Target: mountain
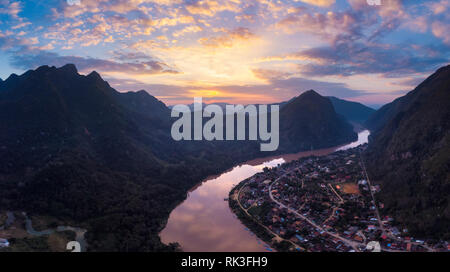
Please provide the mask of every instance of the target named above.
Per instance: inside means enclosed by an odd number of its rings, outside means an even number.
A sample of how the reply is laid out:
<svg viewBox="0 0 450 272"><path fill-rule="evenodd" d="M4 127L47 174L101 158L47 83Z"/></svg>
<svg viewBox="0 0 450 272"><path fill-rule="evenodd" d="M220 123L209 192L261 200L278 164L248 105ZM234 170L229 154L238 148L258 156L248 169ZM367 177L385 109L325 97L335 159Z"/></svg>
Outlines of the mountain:
<svg viewBox="0 0 450 272"><path fill-rule="evenodd" d="M401 111L402 105L402 103L406 100L405 96L395 99L394 101L383 106L371 115L369 117L364 123L364 126L368 128L373 131L380 130L383 126L385 124L397 114Z"/></svg>
<svg viewBox="0 0 450 272"><path fill-rule="evenodd" d="M69 64L59 68L43 66L20 75L13 74L0 84L0 163L0 206L4 209L25 211L31 215L51 216L64 224L68 223L88 229L86 236L90 251L159 251L174 250L174 245L163 245L158 236L172 209L185 198L189 189L209 175L216 174L243 161L268 154L259 152L259 143L254 141L174 141L169 133L174 120L170 117L170 109L163 103L145 91L122 93L116 91L95 71L87 75L80 75L74 65ZM314 92L308 92L289 102L281 111L281 135L286 139L278 153L338 145L356 138L349 125L338 117L329 101Z"/></svg>
<svg viewBox="0 0 450 272"><path fill-rule="evenodd" d="M328 97L333 105L336 112L341 115L345 117L348 121L360 124L363 124L375 111L375 110L360 103L345 100L334 97Z"/></svg>
<svg viewBox="0 0 450 272"><path fill-rule="evenodd" d="M75 222L89 229L87 236L90 250L115 251L169 250L159 240L158 234L173 208L186 197L186 191L207 176L229 168L237 162L252 158L257 151L246 150L237 144L217 144L209 142L175 142L170 135L171 122L169 109L161 102L144 91L125 93L120 93L115 90L95 72L85 76L78 74L75 65L67 65L60 68L43 66L20 75L12 75L0 85L0 158L0 204L3 208L25 211L31 214L50 215L63 221Z"/></svg>
<svg viewBox="0 0 450 272"><path fill-rule="evenodd" d="M446 239L450 239L450 171L450 65L441 68L408 94L381 108L366 122L372 130L369 147L365 155L367 159L369 173L373 180L382 184L382 190L379 197L385 205L388 214L394 214L397 221L402 224L406 225L413 235L421 237L425 236Z"/></svg>
<svg viewBox="0 0 450 272"><path fill-rule="evenodd" d="M350 142L357 139L357 135L350 124L337 114L330 100L314 91L310 90L291 100L280 109L280 150L287 152L294 152L335 146L343 143Z"/></svg>

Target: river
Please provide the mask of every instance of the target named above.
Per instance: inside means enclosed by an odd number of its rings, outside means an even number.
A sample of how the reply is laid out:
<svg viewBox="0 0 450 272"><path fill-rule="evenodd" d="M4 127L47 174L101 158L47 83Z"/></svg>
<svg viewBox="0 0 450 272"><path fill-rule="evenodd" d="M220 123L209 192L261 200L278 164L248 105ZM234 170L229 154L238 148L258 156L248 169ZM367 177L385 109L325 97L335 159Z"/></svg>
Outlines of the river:
<svg viewBox="0 0 450 272"><path fill-rule="evenodd" d="M336 151L355 147L368 142L369 131L365 130L358 133L358 140L349 144L332 148L276 156L256 159L239 165L219 175L208 178L189 192L187 199L171 212L166 226L160 234L161 239L163 243L178 242L181 246L182 250L188 252L263 252L269 250L268 246L247 229L232 212L224 199L228 198L229 193L234 186L245 179L263 170L264 167L271 167L303 157L314 155L325 155Z"/></svg>

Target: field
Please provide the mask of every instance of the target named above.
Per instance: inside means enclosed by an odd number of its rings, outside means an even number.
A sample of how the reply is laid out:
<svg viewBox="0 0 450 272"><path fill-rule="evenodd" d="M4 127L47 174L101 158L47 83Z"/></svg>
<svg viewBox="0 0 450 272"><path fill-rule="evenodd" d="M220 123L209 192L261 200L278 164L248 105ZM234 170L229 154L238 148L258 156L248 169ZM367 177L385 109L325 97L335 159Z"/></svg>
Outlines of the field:
<svg viewBox="0 0 450 272"><path fill-rule="evenodd" d="M353 183L343 183L345 184L340 185L343 192L347 194L355 194L359 195L361 194L359 190L359 186L357 184Z"/></svg>

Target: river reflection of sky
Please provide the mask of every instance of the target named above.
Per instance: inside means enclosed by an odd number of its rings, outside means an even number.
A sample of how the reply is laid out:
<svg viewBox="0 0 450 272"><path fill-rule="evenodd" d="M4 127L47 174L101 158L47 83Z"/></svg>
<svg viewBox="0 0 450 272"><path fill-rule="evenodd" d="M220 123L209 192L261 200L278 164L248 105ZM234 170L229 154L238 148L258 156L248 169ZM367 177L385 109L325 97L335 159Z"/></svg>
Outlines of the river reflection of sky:
<svg viewBox="0 0 450 272"><path fill-rule="evenodd" d="M247 252L251 252L266 251L264 243L258 240L256 236L250 232L245 227L230 210L225 199L234 185L255 174L262 171L264 167L274 167L287 161L305 156L314 154L319 155L327 154L339 149L351 148L367 141L369 131L364 131L359 134L358 141L342 147L310 152L306 152L256 160L233 168L217 177L209 179L190 193L188 198L171 213L167 226L160 234L161 238L164 243L168 243L176 241L180 243L184 251L193 252L203 251L222 252L234 252L238 251Z"/></svg>

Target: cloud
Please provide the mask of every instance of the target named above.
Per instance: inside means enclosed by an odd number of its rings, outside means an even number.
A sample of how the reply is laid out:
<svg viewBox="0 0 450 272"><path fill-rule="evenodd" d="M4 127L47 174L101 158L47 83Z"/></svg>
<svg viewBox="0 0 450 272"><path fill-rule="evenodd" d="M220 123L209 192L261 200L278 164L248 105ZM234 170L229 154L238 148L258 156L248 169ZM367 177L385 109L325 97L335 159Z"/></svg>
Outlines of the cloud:
<svg viewBox="0 0 450 272"><path fill-rule="evenodd" d="M425 77L420 77L416 78L410 78L403 80L398 81L400 82L395 83L396 85L403 86L407 86L413 88L417 86L421 83L427 78ZM403 95L404 93L404 91L399 91L397 92L391 92L392 94L396 94Z"/></svg>
<svg viewBox="0 0 450 272"><path fill-rule="evenodd" d="M205 46L212 47L232 47L234 42L239 41L248 40L257 36L251 32L248 28L241 27L230 30L225 30L225 33L221 35L212 37L208 37L199 39L199 43Z"/></svg>
<svg viewBox="0 0 450 272"><path fill-rule="evenodd" d="M300 72L304 75L322 76L327 75L335 75L348 76L358 74L381 73L387 74L391 77L403 76L410 73L425 72L435 69L448 61L448 56L421 56L416 54L413 47L407 44L399 45L378 44L358 42L339 42L336 45L309 49L296 53L304 58L317 60L316 64L313 62L299 65Z"/></svg>
<svg viewBox="0 0 450 272"><path fill-rule="evenodd" d="M431 25L432 32L435 36L441 39L442 39L445 44L450 45L450 36L449 34L450 24L443 23L443 22L436 21Z"/></svg>
<svg viewBox="0 0 450 272"><path fill-rule="evenodd" d="M186 103L191 103L193 96L205 96L205 101L214 102L245 103L253 104L258 103L269 103L286 101L300 94L306 90L313 89L326 96L335 96L343 98L354 98L371 93L351 89L344 83L327 82L308 79L300 77L290 77L285 73L274 70L270 71L257 70L259 71L253 71L266 80L267 84L249 85L220 85L212 86L180 85L180 86L160 84L148 84L135 80L123 80L112 78L107 79L111 86L121 91L132 91L144 89L153 95L169 104ZM278 73L279 77L273 76Z"/></svg>
<svg viewBox="0 0 450 272"><path fill-rule="evenodd" d="M145 0L81 0L79 5L70 5L66 3L60 5L60 9L62 9L65 17L72 18L76 17L88 12L92 13L111 11L122 14L127 13L134 10L138 10L141 4L145 3Z"/></svg>
<svg viewBox="0 0 450 272"><path fill-rule="evenodd" d="M24 22L22 23L21 23L17 25L11 27L11 29L19 29L27 26L31 24L30 22Z"/></svg>
<svg viewBox="0 0 450 272"><path fill-rule="evenodd" d="M335 0L297 0L308 4L323 7L328 7L334 4L335 2Z"/></svg>
<svg viewBox="0 0 450 272"><path fill-rule="evenodd" d="M0 14L6 14L10 16L15 19L20 19L19 15L18 15L22 10L22 6L20 2L15 2L7 0L0 0Z"/></svg>
<svg viewBox="0 0 450 272"><path fill-rule="evenodd" d="M179 37L185 35L187 33L194 33L203 31L203 28L197 25L189 25L180 30L173 32L172 36L173 35L175 37Z"/></svg>
<svg viewBox="0 0 450 272"><path fill-rule="evenodd" d="M241 10L239 6L241 0L227 0L223 1L211 0L196 0L192 1L185 1L185 7L188 12L194 15L202 15L211 17L212 16L219 12L226 11L238 12Z"/></svg>
<svg viewBox="0 0 450 272"><path fill-rule="evenodd" d="M351 9L333 12L319 13L306 8L302 8L294 10L276 24L277 28L289 34L298 33L306 33L318 36L329 44L294 52L262 58L262 61L278 61L295 60L299 61L299 70L302 75L313 76L348 76L359 74L381 73L393 77L398 77L413 73L431 72L441 65L448 63L450 57L445 48L434 50L432 45L425 45L413 44L409 41L398 42L386 41L385 38L401 28L405 27L415 32L425 33L428 29L430 18L425 15L419 16L415 14L419 10L424 9L424 4L410 4L406 10L405 2L398 0L385 0L381 6L375 7L367 5L366 1L358 0L349 0ZM446 44L450 44L450 39L447 34L450 25L446 23L446 18L444 20L436 21L431 25L432 33ZM446 1L441 1L438 6L434 6L436 12L442 12L446 7Z"/></svg>
<svg viewBox="0 0 450 272"><path fill-rule="evenodd" d="M317 13L307 9L301 9L296 12L289 15L277 23L277 28L282 29L285 33L292 34L300 32L313 34L320 36L326 40L333 41L338 37L344 35L352 39L358 38L362 36L362 26L373 25L373 18L370 22L368 17L367 17L349 10L342 12L334 12L330 11L326 13Z"/></svg>
<svg viewBox="0 0 450 272"><path fill-rule="evenodd" d="M148 59L139 61L117 61L94 58L88 58L76 56L62 56L52 52L42 51L32 52L24 54L16 54L11 57L11 65L16 68L21 69L32 69L43 65L62 66L68 63L73 63L82 71L89 71L96 70L100 72L115 72L133 75L149 75L169 73L174 74L179 72L173 69L163 62Z"/></svg>
<svg viewBox="0 0 450 272"><path fill-rule="evenodd" d="M37 37L25 38L21 36L23 35L16 35L16 37L13 35L8 31L5 33L0 32L0 50L7 52L25 51L30 49L34 45L38 43L38 39Z"/></svg>
<svg viewBox="0 0 450 272"><path fill-rule="evenodd" d="M275 70L271 69L252 69L253 74L258 78L266 80L281 79L286 79L293 75L293 73L282 71Z"/></svg>
<svg viewBox="0 0 450 272"><path fill-rule="evenodd" d="M440 0L442 1L434 2L429 3L429 7L433 12L435 14L441 14L447 11L450 7L450 0Z"/></svg>
<svg viewBox="0 0 450 272"><path fill-rule="evenodd" d="M262 98L277 99L277 95L288 98L299 91L309 88L331 92L331 87L341 91L345 95L358 95L347 87L372 91L378 88L394 90L393 81L409 77L420 77L449 62L450 41L448 37L450 0L418 1L382 0L382 6L369 6L365 0L199 0L81 0L79 5L70 5L64 0L39 1L39 10L48 12L35 16L27 1L0 0L0 53L11 58L11 65L4 70L6 74L10 68L29 69L43 64L58 65L73 62L86 71L94 69L111 77L127 78L120 85L140 85L132 79L151 80L159 84L151 86L168 92L157 90L160 97L176 100L177 96L188 97L186 90L196 90L221 94L223 99L242 91L241 98L250 100L260 93ZM305 81L312 78L319 80L321 76L350 84L338 85ZM146 77L140 75L160 75L167 73L181 73L176 76L158 76ZM366 88L361 78L369 78L370 87ZM210 92L210 86L219 88Z"/></svg>

